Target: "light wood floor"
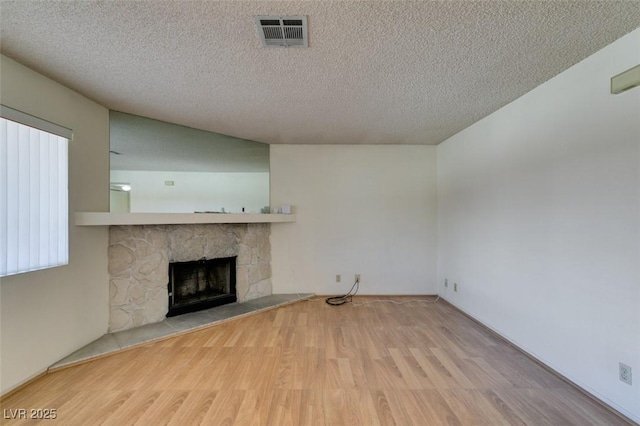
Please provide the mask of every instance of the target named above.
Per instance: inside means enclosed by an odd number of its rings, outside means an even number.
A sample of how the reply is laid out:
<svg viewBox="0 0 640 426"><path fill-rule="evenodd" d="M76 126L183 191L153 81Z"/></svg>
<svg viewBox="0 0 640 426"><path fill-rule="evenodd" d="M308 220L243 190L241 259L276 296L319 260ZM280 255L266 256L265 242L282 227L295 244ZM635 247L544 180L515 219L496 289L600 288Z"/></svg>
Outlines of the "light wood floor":
<svg viewBox="0 0 640 426"><path fill-rule="evenodd" d="M57 419L41 422L45 424L84 425L198 425L423 425L624 425L628 424L443 302L429 304L413 302L401 305L378 303L361 306L347 305L332 307L317 300L302 302L134 349L46 375L2 401L2 409L57 409ZM29 420L5 421L9 424L28 424ZM371 299L355 298L356 302Z"/></svg>

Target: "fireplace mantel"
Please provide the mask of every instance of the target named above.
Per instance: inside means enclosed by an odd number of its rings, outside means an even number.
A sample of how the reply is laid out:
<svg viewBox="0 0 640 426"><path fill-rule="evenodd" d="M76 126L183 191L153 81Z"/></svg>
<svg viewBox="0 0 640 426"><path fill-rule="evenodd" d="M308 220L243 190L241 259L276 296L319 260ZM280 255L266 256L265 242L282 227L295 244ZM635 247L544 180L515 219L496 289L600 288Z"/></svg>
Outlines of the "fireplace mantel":
<svg viewBox="0 0 640 426"><path fill-rule="evenodd" d="M241 213L237 214L229 213L220 214L214 213L121 213L99 212L75 212L75 224L78 226L98 226L121 225L161 225L184 224L226 224L243 223L275 223L296 222L296 214L259 214Z"/></svg>

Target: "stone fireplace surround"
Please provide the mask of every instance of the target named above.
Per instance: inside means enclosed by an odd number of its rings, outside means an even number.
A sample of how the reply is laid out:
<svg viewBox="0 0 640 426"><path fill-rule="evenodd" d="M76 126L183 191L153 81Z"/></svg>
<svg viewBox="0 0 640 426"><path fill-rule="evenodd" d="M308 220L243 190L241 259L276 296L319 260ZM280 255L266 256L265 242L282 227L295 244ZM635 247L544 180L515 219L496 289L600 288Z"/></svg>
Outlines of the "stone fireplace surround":
<svg viewBox="0 0 640 426"><path fill-rule="evenodd" d="M120 331L164 320L168 307L168 262L177 262L237 256L236 271L236 287L238 303L272 294L270 255L270 223L251 223L246 224L209 224L109 226L110 317L109 332Z"/></svg>

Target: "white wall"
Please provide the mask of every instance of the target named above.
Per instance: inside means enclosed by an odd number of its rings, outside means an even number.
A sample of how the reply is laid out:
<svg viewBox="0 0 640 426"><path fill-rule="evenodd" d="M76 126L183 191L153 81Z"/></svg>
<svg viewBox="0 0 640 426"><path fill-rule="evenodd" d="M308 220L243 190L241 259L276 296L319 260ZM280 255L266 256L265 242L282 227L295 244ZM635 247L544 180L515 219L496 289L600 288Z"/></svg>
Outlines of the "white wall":
<svg viewBox="0 0 640 426"><path fill-rule="evenodd" d="M105 333L108 325L108 285L107 262L108 230L104 227L77 227L73 225L73 211L106 211L108 207L109 161L109 123L108 110L47 78L3 56L0 63L0 100L3 104L74 130L74 139L69 144L69 160L70 252L69 265L2 278L0 285L0 344L0 392L5 392L43 371L50 365Z"/></svg>
<svg viewBox="0 0 640 426"><path fill-rule="evenodd" d="M132 187L130 194L130 207L133 212L191 213L195 211L220 211L223 207L226 212L241 212L244 206L246 212L259 213L262 208L269 205L269 173L209 173L187 172L143 171L113 170L111 174L111 182L118 183L130 183ZM174 186L166 186L164 181L174 181Z"/></svg>
<svg viewBox="0 0 640 426"><path fill-rule="evenodd" d="M271 164L271 192L272 208L285 203L295 205L297 223L272 224L271 231L273 280L274 293L313 292L320 294L343 294L353 283L354 273L362 274L360 294L436 294L436 148L432 146L334 146L272 145L270 154ZM342 283L335 283L335 274L342 274Z"/></svg>
<svg viewBox="0 0 640 426"><path fill-rule="evenodd" d="M640 419L640 87L617 96L609 94L610 77L640 63L640 29L623 38L438 146L438 244L440 294L541 360L636 421ZM618 381L618 361L631 365L635 373L633 387ZM452 292L453 281L460 287L457 293ZM444 278L449 279L449 288L443 288Z"/></svg>

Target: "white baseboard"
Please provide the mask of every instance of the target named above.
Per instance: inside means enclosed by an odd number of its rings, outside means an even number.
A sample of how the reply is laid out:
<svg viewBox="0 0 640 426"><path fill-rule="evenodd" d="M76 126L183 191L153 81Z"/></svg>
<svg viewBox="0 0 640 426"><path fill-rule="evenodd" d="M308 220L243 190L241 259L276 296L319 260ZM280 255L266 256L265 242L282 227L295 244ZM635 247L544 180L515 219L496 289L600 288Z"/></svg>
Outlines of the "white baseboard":
<svg viewBox="0 0 640 426"><path fill-rule="evenodd" d="M46 368L36 372L25 379L13 385L12 385L5 389L0 390L0 397L3 398L19 389L24 386L28 384L32 381L42 376L47 373L48 369Z"/></svg>

